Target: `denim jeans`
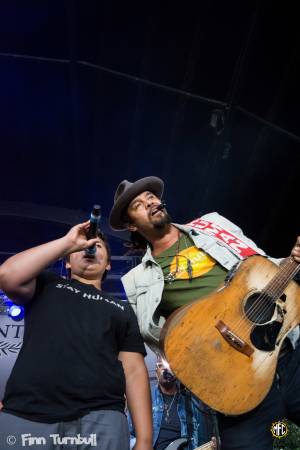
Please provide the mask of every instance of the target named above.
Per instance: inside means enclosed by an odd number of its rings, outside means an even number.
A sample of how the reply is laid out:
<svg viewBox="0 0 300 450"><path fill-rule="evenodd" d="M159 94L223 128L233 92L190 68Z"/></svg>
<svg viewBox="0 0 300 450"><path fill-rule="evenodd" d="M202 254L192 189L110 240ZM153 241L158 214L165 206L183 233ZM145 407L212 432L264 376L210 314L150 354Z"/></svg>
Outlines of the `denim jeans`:
<svg viewBox="0 0 300 450"><path fill-rule="evenodd" d="M225 416L218 413L218 419L222 450L272 450L273 446L273 438L270 430L273 423L284 418L288 419L300 426L300 346L299 343L294 351L291 347L279 360L277 369L271 389L266 397L260 405L248 413L238 416Z"/></svg>

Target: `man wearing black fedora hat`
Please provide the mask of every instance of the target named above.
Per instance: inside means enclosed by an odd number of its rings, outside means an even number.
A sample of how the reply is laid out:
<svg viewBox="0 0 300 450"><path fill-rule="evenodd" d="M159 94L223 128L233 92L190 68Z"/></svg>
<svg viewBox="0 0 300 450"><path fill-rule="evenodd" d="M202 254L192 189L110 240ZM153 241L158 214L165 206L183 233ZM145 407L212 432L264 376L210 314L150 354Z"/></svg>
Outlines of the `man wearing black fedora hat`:
<svg viewBox="0 0 300 450"><path fill-rule="evenodd" d="M128 230L139 237L139 242L145 243L145 253L140 264L126 274L122 280L128 299L137 316L142 336L151 345L158 345L162 326L173 311L186 304L206 296L222 285L230 272L244 259L256 254L265 256L264 251L258 248L254 242L245 236L240 228L217 213L210 213L194 220L187 225L173 224L162 200L164 182L158 177L150 176L131 182L125 180L120 183L115 194L113 207L110 214L110 226L116 230ZM277 417L288 417L300 425L300 364L299 327L296 327L285 340L284 357L279 360L277 375L282 381L282 390L278 393L278 381L275 380L269 393L256 410L238 417L219 415L222 449L229 450L272 450L273 441L270 427ZM300 258L300 236L291 252L291 257L299 266ZM293 377L295 381L289 391L285 381ZM284 396L284 402L278 402L278 395ZM278 265L281 260L272 260ZM295 379L295 371L298 375Z"/></svg>

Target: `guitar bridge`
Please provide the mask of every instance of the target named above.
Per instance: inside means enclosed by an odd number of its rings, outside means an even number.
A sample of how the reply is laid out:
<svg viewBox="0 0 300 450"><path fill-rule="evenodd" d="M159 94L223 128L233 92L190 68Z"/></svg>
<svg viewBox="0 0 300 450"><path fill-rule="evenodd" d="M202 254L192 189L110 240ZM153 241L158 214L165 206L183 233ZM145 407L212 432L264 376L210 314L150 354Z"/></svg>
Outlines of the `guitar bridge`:
<svg viewBox="0 0 300 450"><path fill-rule="evenodd" d="M253 348L233 332L224 322L220 320L216 325L215 325L218 330L222 336L228 343L230 345L238 351L250 357L254 350Z"/></svg>

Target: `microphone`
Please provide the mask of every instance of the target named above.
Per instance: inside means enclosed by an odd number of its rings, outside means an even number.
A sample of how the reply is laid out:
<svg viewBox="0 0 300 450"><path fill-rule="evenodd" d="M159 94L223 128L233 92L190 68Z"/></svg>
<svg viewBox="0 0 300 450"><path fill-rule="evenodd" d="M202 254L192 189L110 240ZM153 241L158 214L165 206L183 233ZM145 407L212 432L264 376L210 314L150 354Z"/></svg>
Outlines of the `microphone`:
<svg viewBox="0 0 300 450"><path fill-rule="evenodd" d="M156 211L158 211L162 210L166 207L166 203L163 201L157 206Z"/></svg>
<svg viewBox="0 0 300 450"><path fill-rule="evenodd" d="M98 230L101 217L101 209L100 205L95 204L97 205L94 205L90 216L90 224L89 229L87 233L87 240L92 239L97 237L98 235ZM85 253L90 256L94 256L96 252L96 247L94 244L93 246L86 249L85 248Z"/></svg>

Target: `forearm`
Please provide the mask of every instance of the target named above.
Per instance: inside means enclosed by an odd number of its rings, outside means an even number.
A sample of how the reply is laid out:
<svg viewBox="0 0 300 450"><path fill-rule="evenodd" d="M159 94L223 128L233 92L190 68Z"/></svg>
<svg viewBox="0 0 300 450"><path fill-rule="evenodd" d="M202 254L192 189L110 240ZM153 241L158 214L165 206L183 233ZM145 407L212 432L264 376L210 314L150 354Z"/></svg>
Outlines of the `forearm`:
<svg viewBox="0 0 300 450"><path fill-rule="evenodd" d="M98 238L87 239L87 233L91 222L87 221L86 222L73 226L65 236L61 238L25 251L18 254L8 259L0 268L0 288L15 301L21 303L25 303L33 297L36 286L36 278L42 270L58 259L74 252L86 249L96 244Z"/></svg>
<svg viewBox="0 0 300 450"><path fill-rule="evenodd" d="M149 386L148 374L145 366L138 369L138 370L126 377L126 395L129 409L134 426L136 439L138 444L145 444L152 448L152 417L151 398Z"/></svg>
<svg viewBox="0 0 300 450"><path fill-rule="evenodd" d="M0 285L3 290L9 290L27 283L36 278L39 273L53 262L67 254L69 247L66 238L61 238L27 250L13 256L3 263L0 269Z"/></svg>

